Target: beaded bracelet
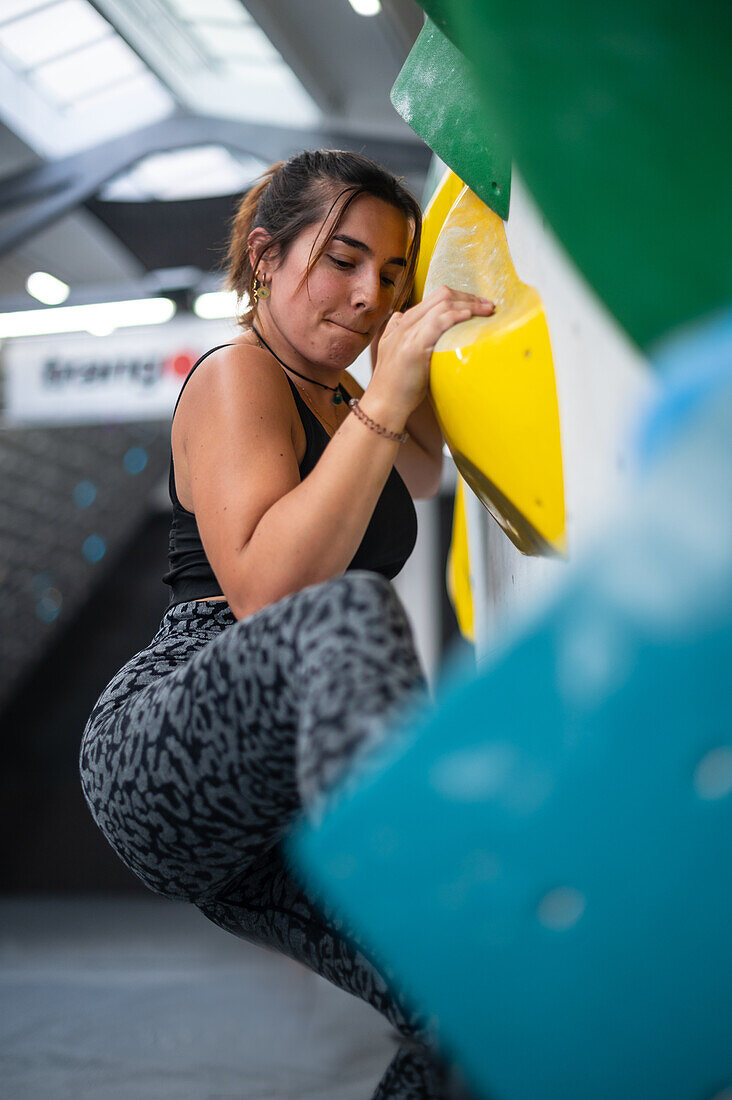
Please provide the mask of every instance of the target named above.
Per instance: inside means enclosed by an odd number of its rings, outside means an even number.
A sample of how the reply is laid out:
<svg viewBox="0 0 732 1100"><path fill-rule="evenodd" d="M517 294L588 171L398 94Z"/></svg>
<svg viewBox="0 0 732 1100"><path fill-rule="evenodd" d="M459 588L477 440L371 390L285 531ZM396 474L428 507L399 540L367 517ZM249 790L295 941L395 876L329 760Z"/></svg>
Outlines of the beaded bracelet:
<svg viewBox="0 0 732 1100"><path fill-rule="evenodd" d="M378 433L401 444L406 443L410 437L406 430L402 433L395 433L378 424L362 411L356 398L351 398L348 403L349 407L355 414L360 419L370 428L374 430Z"/></svg>

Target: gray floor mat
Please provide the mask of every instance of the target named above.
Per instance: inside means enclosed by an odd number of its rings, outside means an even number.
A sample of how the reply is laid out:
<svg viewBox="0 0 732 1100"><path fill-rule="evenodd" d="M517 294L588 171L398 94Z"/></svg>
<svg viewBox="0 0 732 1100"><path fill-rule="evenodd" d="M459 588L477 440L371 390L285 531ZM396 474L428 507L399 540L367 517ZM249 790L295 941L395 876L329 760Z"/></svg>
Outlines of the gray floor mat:
<svg viewBox="0 0 732 1100"><path fill-rule="evenodd" d="M6 1100L291 1100L368 1100L396 1049L387 1024L375 1011L291 960L236 939L210 924L193 906L154 898L91 897L29 897L0 899L0 1078Z"/></svg>

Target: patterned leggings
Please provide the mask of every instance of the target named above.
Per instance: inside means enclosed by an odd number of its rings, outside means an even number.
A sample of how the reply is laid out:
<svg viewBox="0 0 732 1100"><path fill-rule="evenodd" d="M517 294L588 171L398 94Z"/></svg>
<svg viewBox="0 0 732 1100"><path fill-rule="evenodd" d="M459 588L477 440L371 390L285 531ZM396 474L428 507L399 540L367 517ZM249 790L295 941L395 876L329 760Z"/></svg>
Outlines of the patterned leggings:
<svg viewBox="0 0 732 1100"><path fill-rule="evenodd" d="M281 841L302 811L317 820L332 786L397 728L398 715L429 700L406 614L391 584L378 574L356 570L290 595L238 622L224 602L181 603L168 610L150 644L126 663L103 691L85 727L80 752L80 781L93 818L120 859L149 889L166 897L193 902L205 916L229 932L292 957L381 1011L403 1039L372 1100L441 1100L450 1094L447 1071L425 1024L367 958L354 932L305 886L287 861Z"/></svg>

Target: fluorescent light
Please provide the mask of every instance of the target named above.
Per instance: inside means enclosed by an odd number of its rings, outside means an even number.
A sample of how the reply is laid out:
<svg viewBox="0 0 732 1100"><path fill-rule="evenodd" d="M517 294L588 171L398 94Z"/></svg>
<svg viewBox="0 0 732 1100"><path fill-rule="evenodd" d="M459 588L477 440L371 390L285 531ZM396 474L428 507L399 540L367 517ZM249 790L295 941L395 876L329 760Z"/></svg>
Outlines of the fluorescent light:
<svg viewBox="0 0 732 1100"><path fill-rule="evenodd" d="M38 271L31 274L26 281L26 288L29 294L46 305L59 305L66 300L70 292L70 288L65 282L46 272Z"/></svg>
<svg viewBox="0 0 732 1100"><path fill-rule="evenodd" d="M107 334L117 328L149 325L165 323L173 317L176 311L175 303L167 298L158 297L138 300L123 301L14 312L0 314L0 338L11 338L67 332L86 331Z"/></svg>
<svg viewBox="0 0 732 1100"><path fill-rule="evenodd" d="M375 16L381 12L381 5L380 0L349 0L354 11L358 14L364 16Z"/></svg>
<svg viewBox="0 0 732 1100"><path fill-rule="evenodd" d="M85 331L90 335L98 337L105 337L109 336L114 332L116 327L108 316L103 315L90 318L85 327Z"/></svg>
<svg viewBox="0 0 732 1100"><path fill-rule="evenodd" d="M196 315L203 319L211 319L234 318L237 313L237 298L235 292L207 292L198 296L194 301L193 310ZM243 295L241 308L245 309L248 304L248 296Z"/></svg>

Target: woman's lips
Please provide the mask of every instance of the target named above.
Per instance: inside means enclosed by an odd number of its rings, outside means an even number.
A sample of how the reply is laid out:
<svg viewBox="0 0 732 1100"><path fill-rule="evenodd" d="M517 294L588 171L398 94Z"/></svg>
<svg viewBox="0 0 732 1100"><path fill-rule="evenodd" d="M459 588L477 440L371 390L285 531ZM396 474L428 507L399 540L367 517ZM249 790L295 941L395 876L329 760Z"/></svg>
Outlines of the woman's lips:
<svg viewBox="0 0 732 1100"><path fill-rule="evenodd" d="M368 336L368 332L364 332L359 330L353 329L338 322L333 321L329 321L329 323L333 324L337 327L339 327L353 334L363 336Z"/></svg>

